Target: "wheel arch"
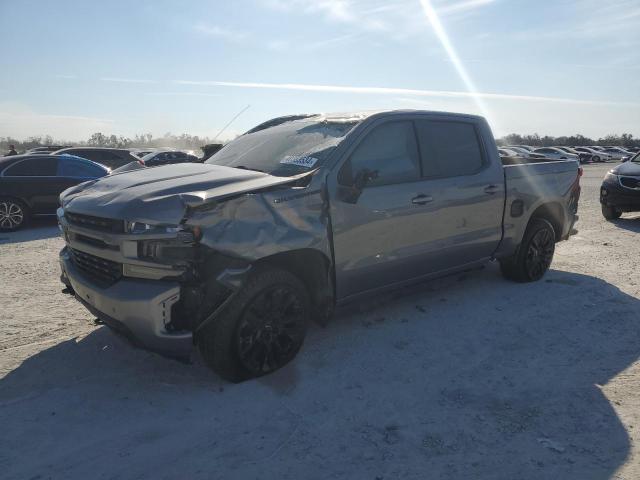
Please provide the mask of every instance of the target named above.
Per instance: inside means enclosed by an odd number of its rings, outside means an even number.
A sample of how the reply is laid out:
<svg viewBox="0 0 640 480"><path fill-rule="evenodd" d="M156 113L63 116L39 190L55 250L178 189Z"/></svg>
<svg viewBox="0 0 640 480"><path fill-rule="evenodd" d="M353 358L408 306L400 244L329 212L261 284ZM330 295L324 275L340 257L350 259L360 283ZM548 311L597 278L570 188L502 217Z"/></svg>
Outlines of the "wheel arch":
<svg viewBox="0 0 640 480"><path fill-rule="evenodd" d="M314 320L325 324L333 309L335 294L334 290L333 273L330 260L324 252L311 248L306 248L277 253L260 259L253 263L253 267L266 266L284 269L297 276L305 285L311 297L314 313Z"/></svg>
<svg viewBox="0 0 640 480"><path fill-rule="evenodd" d="M32 206L28 200L24 198L11 194L6 194L2 193L1 195L0 193L0 199L8 199L20 202L22 204L27 207L28 210L29 208L29 213L31 212Z"/></svg>
<svg viewBox="0 0 640 480"><path fill-rule="evenodd" d="M528 220L527 225L535 218L540 218L548 221L553 226L555 233L556 241L560 241L562 238L563 230L565 222L565 213L560 203L556 202L548 202L539 206L533 211Z"/></svg>

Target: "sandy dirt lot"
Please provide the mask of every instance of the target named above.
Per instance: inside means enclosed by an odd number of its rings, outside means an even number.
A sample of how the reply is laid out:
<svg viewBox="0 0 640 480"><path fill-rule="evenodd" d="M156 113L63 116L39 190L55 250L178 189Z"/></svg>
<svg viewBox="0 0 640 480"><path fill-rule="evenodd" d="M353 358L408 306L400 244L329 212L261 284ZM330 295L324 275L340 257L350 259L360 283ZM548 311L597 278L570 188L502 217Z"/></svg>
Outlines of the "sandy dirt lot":
<svg viewBox="0 0 640 480"><path fill-rule="evenodd" d="M521 285L502 280L497 266L421 285L358 311L341 312L327 328L315 327L295 363L269 377L237 385L227 384L206 369L196 356L192 364L183 364L137 349L93 320L75 300L60 293L57 254L63 243L53 222L41 222L22 232L0 235L0 477L4 479L175 479L286 479L556 479L569 480L640 479L640 215L628 214L614 224L604 221L599 212L598 188L607 166L586 166L577 235L558 246L552 269L540 283Z"/></svg>

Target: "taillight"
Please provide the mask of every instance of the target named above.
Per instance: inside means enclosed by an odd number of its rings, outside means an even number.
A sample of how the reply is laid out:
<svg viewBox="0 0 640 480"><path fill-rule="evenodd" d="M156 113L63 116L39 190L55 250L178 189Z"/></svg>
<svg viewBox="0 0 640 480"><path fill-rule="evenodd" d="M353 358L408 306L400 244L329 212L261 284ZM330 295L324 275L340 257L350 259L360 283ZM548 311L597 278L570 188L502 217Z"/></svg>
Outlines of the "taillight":
<svg viewBox="0 0 640 480"><path fill-rule="evenodd" d="M582 177L583 175L583 169L584 168L580 167L578 169L578 177Z"/></svg>

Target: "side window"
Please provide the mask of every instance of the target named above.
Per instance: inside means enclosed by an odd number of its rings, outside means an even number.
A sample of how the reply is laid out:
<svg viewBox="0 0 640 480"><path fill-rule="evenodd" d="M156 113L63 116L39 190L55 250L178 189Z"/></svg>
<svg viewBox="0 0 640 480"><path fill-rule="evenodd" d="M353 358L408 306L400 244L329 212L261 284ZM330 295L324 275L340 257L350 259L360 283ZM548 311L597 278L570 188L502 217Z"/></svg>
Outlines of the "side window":
<svg viewBox="0 0 640 480"><path fill-rule="evenodd" d="M116 153L117 152L107 151L106 150L101 152L102 153L102 157L104 161L116 161L121 160L121 156Z"/></svg>
<svg viewBox="0 0 640 480"><path fill-rule="evenodd" d="M58 158L53 156L49 158L32 158L19 161L8 167L3 174L5 176L56 176L57 168Z"/></svg>
<svg viewBox="0 0 640 480"><path fill-rule="evenodd" d="M484 162L482 152L474 124L469 123L440 121L418 120L416 124L422 160L422 169L424 177L452 177L468 175L473 175L482 169Z"/></svg>
<svg viewBox="0 0 640 480"><path fill-rule="evenodd" d="M77 150L69 152L70 154L87 159L92 161L99 162L102 160L101 153L99 150Z"/></svg>
<svg viewBox="0 0 640 480"><path fill-rule="evenodd" d="M366 175L366 186L376 186L416 180L420 179L420 171L416 141L412 121L397 121L385 123L374 128L357 147L339 175L340 183L351 183L359 175Z"/></svg>
<svg viewBox="0 0 640 480"><path fill-rule="evenodd" d="M66 177L96 178L105 175L105 172L100 168L88 162L84 162L80 160L61 158L58 165L58 175Z"/></svg>

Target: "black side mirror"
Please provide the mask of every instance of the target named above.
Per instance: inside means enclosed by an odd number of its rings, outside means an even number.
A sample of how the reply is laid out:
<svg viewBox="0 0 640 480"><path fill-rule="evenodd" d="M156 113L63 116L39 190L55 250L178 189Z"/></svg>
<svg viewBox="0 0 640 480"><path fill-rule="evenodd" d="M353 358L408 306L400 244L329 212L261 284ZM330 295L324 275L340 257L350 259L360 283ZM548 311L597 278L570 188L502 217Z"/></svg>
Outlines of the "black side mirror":
<svg viewBox="0 0 640 480"><path fill-rule="evenodd" d="M378 177L378 172L367 169L363 169L358 171L354 179L353 186L361 191L369 183L374 180Z"/></svg>
<svg viewBox="0 0 640 480"><path fill-rule="evenodd" d="M347 203L356 204L363 190L370 182L378 177L378 172L365 169L362 170L358 171L354 177L347 179L342 178L344 183L340 186L339 195L342 200Z"/></svg>

